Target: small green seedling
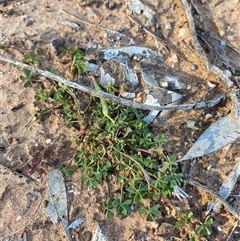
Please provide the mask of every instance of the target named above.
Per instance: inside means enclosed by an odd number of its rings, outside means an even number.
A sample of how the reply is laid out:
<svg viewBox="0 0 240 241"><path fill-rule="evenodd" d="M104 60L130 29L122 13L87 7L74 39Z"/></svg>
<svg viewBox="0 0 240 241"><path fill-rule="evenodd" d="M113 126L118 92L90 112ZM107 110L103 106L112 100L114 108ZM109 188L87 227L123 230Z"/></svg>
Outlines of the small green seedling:
<svg viewBox="0 0 240 241"><path fill-rule="evenodd" d="M44 89L40 89L40 90L36 92L35 97L36 100L40 102L45 101L48 97L46 91Z"/></svg>
<svg viewBox="0 0 240 241"><path fill-rule="evenodd" d="M60 103L65 105L71 102L72 100L72 99L69 93L67 92L71 91L69 87L61 83L58 83L59 87L55 92L53 98L56 102Z"/></svg>
<svg viewBox="0 0 240 241"><path fill-rule="evenodd" d="M130 199L125 200L127 201L123 201L123 197L122 195L118 195L114 201L112 202L112 206L116 208L116 213L118 214L127 215L131 210L132 200Z"/></svg>
<svg viewBox="0 0 240 241"><path fill-rule="evenodd" d="M213 218L209 216L207 216L204 222L205 223L203 223L199 226L197 227L195 231L197 231L195 232L201 236L205 235L205 234L209 235L213 232L212 231L210 227L213 223Z"/></svg>
<svg viewBox="0 0 240 241"><path fill-rule="evenodd" d="M127 196L131 197L133 199L133 203L143 202L144 198L146 195L148 190L148 186L143 182L139 182L139 184L137 185L134 183L129 185L129 187L127 189Z"/></svg>
<svg viewBox="0 0 240 241"><path fill-rule="evenodd" d="M24 83L24 87L26 88L27 87L31 87L32 85L31 76L32 78L32 71L25 68L24 67L23 71L25 75L26 76L21 75L20 78Z"/></svg>
<svg viewBox="0 0 240 241"><path fill-rule="evenodd" d="M77 76L77 77L87 71L87 65L85 64L86 60L84 59L82 51L80 49L73 47L68 50L65 48L61 46L58 50L59 51L61 56L70 56L71 60L71 71L73 74L73 76Z"/></svg>
<svg viewBox="0 0 240 241"><path fill-rule="evenodd" d="M35 51L31 51L28 55L25 56L25 59L26 63L35 65L39 65L39 61L42 55L43 54L39 51L33 52Z"/></svg>
<svg viewBox="0 0 240 241"><path fill-rule="evenodd" d="M40 111L39 110L36 114L36 116L39 122L40 120L40 122L44 120L43 119L44 112Z"/></svg>
<svg viewBox="0 0 240 241"><path fill-rule="evenodd" d="M104 210L106 218L109 219L113 218L116 214L116 208L114 206L112 201L108 198L104 206Z"/></svg>
<svg viewBox="0 0 240 241"><path fill-rule="evenodd" d="M56 69L52 68L46 67L46 71L50 72L51 73L56 74L57 73Z"/></svg>
<svg viewBox="0 0 240 241"><path fill-rule="evenodd" d="M73 175L74 171L72 168L62 166L59 168L60 172L61 170L63 174L67 177L69 177Z"/></svg>
<svg viewBox="0 0 240 241"><path fill-rule="evenodd" d="M140 215L142 215L146 216L147 219L151 221L155 221L155 218L159 216L161 216L161 212L159 210L160 205L158 204L155 205L150 208L147 208L143 207L138 210L140 211L138 211Z"/></svg>
<svg viewBox="0 0 240 241"><path fill-rule="evenodd" d="M190 213L186 214L183 220L176 223L176 227L178 228L182 228L185 224L190 223L192 223L193 219L193 213L192 212L188 212Z"/></svg>
<svg viewBox="0 0 240 241"><path fill-rule="evenodd" d="M69 51L72 56L72 61L71 70L73 73L78 75L78 76L82 74L86 71L87 71L87 67L85 63L84 64L85 60L83 57L83 54L81 50L77 49L73 49L75 48L71 49L69 50L71 51Z"/></svg>

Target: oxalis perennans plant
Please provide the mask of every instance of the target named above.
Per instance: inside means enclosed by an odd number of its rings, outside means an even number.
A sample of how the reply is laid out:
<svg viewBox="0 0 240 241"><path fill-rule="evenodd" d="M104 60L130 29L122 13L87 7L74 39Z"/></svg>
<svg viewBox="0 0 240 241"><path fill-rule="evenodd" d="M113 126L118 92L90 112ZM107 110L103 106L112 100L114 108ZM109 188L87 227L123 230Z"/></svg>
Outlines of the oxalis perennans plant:
<svg viewBox="0 0 240 241"><path fill-rule="evenodd" d="M89 129L81 136L74 160L77 167L81 169L81 178L89 188L97 187L102 180L111 177L111 181L118 187L119 192L115 193L110 193L103 204L103 210L107 218L111 218L116 215L126 215L133 210L137 210L139 214L153 221L161 215L161 207L160 200L161 196L171 195L176 185L180 185L183 174L178 172L178 168L173 155L167 156L163 154L164 146L167 142L166 138L162 135L153 136L147 124L143 119L143 113L137 109L128 107L99 98L93 97L87 112L83 112L80 101L76 98L73 89L65 85L46 80L45 87L36 92L36 100L42 102L56 102L57 108L62 110L66 124L69 126L75 122L85 125ZM74 70L74 75L82 74L87 69L84 65L84 58L80 56L81 52L74 48L70 51L63 52L70 55L72 60L71 69ZM210 234L209 223L212 219L204 221L196 230L196 234ZM73 172L73 167L61 167L62 172L69 177ZM192 220L192 215L187 215L181 224L177 225L180 228ZM104 90L93 77L92 84L98 90ZM37 113L42 121L42 113L49 110L42 110ZM114 90L114 86L110 86L107 90ZM194 235L190 240L198 240ZM51 68L46 69L52 72ZM78 69L77 64L81 65Z"/></svg>

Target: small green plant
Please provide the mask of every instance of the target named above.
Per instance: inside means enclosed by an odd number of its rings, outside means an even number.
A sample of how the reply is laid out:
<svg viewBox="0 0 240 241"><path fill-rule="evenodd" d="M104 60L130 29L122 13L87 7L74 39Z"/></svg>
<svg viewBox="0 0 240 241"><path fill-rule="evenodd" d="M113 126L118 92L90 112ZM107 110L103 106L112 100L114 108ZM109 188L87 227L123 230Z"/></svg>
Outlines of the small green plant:
<svg viewBox="0 0 240 241"><path fill-rule="evenodd" d="M39 60L42 55L43 54L39 51L33 52L35 51L31 51L30 53L25 56L25 59L26 63L30 64L37 65L39 64ZM32 73L33 75L32 71L25 68L23 69L24 75L21 75L20 78L24 83L24 87L31 87L33 83L32 83L31 79L32 77Z"/></svg>
<svg viewBox="0 0 240 241"><path fill-rule="evenodd" d="M58 169L61 171L62 171L65 176L68 177L73 175L74 171L73 169L68 167L62 166Z"/></svg>
<svg viewBox="0 0 240 241"><path fill-rule="evenodd" d="M114 120L109 116L107 102L105 99L101 98L100 98L102 110L103 115L105 116L114 123ZM95 79L93 78L92 78L94 86L97 91L102 91L101 87L99 85Z"/></svg>
<svg viewBox="0 0 240 241"><path fill-rule="evenodd" d="M197 227L195 231L197 231L195 232L201 236L206 235L204 234L210 235L212 232L210 227L213 223L213 218L209 216L207 216L204 221L205 222L201 223L201 225Z"/></svg>
<svg viewBox="0 0 240 241"><path fill-rule="evenodd" d="M82 51L80 49L73 47L68 50L65 48L61 46L58 50L59 50L61 56L69 56L71 59L71 65L70 69L74 77L77 77L82 74L86 71L87 71L87 67L85 63L86 60L84 59Z"/></svg>
<svg viewBox="0 0 240 241"><path fill-rule="evenodd" d="M80 113L81 105L80 107L80 102L75 95L72 89L65 85L61 83L58 83L58 87L55 91L53 96L53 100L57 103L61 104L63 106L63 110L65 115L65 122L68 126L69 125L75 121L80 122L84 119L84 116Z"/></svg>
<svg viewBox="0 0 240 241"><path fill-rule="evenodd" d="M114 206L112 201L108 198L104 206L104 212L107 219L110 219L114 217L115 214L116 216L116 208Z"/></svg>
<svg viewBox="0 0 240 241"><path fill-rule="evenodd" d="M161 216L161 212L159 210L160 206L161 205L157 204L155 205L150 208L146 208L144 207L140 208L138 212L140 213L138 214L145 215L148 220L155 221L155 218L159 216Z"/></svg>
<svg viewBox="0 0 240 241"><path fill-rule="evenodd" d="M25 88L30 87L32 86L32 82L31 79L32 75L32 71L25 68L23 70L25 76L21 75L20 78L23 82L24 84L24 86Z"/></svg>
<svg viewBox="0 0 240 241"><path fill-rule="evenodd" d="M145 196L146 196L148 189L148 187L146 183L139 181L137 185L136 186L136 182L132 182L127 189L127 196L131 197L133 203L143 202Z"/></svg>
<svg viewBox="0 0 240 241"><path fill-rule="evenodd" d="M58 83L58 87L54 94L53 99L58 103L60 103L64 105L71 104L72 100L70 93L73 90L67 86L61 83Z"/></svg>
<svg viewBox="0 0 240 241"><path fill-rule="evenodd" d="M56 74L57 73L56 69L51 69L53 68L46 67L46 71L47 71L51 73Z"/></svg>
<svg viewBox="0 0 240 241"><path fill-rule="evenodd" d="M114 201L113 200L112 205L115 209L116 207L116 213L119 214L126 215L131 211L131 207L132 201L131 199L126 199L128 200L123 201L123 197L122 195L118 195Z"/></svg>
<svg viewBox="0 0 240 241"><path fill-rule="evenodd" d="M43 89L41 89L37 91L35 95L35 99L40 102L45 101L48 97L48 96L45 90Z"/></svg>
<svg viewBox="0 0 240 241"><path fill-rule="evenodd" d="M26 63L35 65L39 65L40 57L41 59L42 54L41 52L37 50L35 53L35 51L31 51L30 53L25 56L25 59Z"/></svg>
<svg viewBox="0 0 240 241"><path fill-rule="evenodd" d="M186 214L183 220L179 221L176 223L176 227L181 228L186 224L188 223L192 223L193 219L193 213L192 212L188 212L190 213Z"/></svg>
<svg viewBox="0 0 240 241"><path fill-rule="evenodd" d="M40 122L44 120L43 119L44 112L40 110L41 111L38 111L36 112L36 116L39 122L40 120Z"/></svg>

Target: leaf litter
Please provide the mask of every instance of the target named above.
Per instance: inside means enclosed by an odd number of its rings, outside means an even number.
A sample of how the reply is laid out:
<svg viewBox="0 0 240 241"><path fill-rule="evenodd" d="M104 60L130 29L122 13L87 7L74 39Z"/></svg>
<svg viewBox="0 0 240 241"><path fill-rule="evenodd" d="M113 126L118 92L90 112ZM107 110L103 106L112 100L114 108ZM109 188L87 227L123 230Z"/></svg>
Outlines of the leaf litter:
<svg viewBox="0 0 240 241"><path fill-rule="evenodd" d="M204 132L196 141L193 145L183 157L177 160L177 162L181 162L185 160L192 159L206 155L220 149L221 148L236 141L240 136L240 130L238 126L234 123L232 121L229 114L227 116L217 121L210 125L210 127L206 130Z"/></svg>
<svg viewBox="0 0 240 241"><path fill-rule="evenodd" d="M66 190L63 175L59 170L55 169L54 169L50 171L49 171L46 177L46 182L49 192L50 199L45 211L46 213L50 218L52 222L56 224L56 223L60 222L62 225L64 234L67 239L67 240L71 241L72 240L68 227L68 207Z"/></svg>

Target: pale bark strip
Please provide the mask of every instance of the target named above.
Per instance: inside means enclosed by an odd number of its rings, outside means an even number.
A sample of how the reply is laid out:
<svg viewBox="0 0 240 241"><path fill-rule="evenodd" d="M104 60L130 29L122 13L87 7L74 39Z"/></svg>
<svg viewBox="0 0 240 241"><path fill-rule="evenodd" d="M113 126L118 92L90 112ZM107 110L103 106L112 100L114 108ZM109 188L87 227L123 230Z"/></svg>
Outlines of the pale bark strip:
<svg viewBox="0 0 240 241"><path fill-rule="evenodd" d="M166 106L153 106L140 103L118 97L102 91L98 91L92 88L72 82L69 80L60 76L47 71L42 70L34 66L31 66L18 61L12 58L9 58L4 56L0 54L0 61L6 62L26 69L30 70L55 81L87 93L94 96L101 98L107 99L124 105L140 109L151 110L160 110L158 111L167 110L183 110L200 109L209 108L214 106L221 102L224 98L226 96L222 95L220 96L208 101L203 101L195 103L187 104L176 105Z"/></svg>

